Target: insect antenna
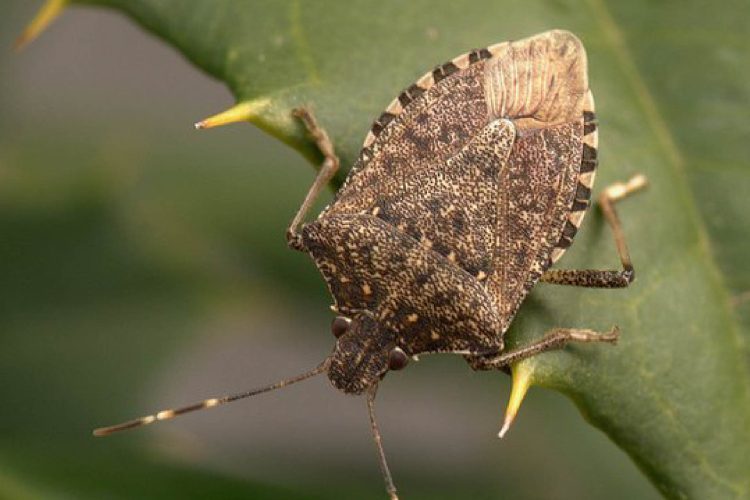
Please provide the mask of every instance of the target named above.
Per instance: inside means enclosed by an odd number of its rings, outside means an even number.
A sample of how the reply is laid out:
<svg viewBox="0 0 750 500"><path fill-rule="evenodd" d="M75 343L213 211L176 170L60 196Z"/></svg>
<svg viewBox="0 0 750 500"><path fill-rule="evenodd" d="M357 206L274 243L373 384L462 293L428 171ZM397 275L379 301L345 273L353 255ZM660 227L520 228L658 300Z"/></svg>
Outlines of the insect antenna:
<svg viewBox="0 0 750 500"><path fill-rule="evenodd" d="M211 408L228 403L285 387L315 376L327 370L330 358L326 358L320 365L309 371L268 385L243 392L215 398L211 398L178 408L163 410L156 413L114 425L95 429L92 434L97 437L106 436L118 432L143 426L156 422L171 419L180 415L200 410Z"/></svg>
<svg viewBox="0 0 750 500"><path fill-rule="evenodd" d="M391 500L398 500L397 491L390 472L385 455L381 437L375 416L374 404L377 391L377 384L367 391L367 404L373 439L377 449L380 467L385 483L387 492Z"/></svg>

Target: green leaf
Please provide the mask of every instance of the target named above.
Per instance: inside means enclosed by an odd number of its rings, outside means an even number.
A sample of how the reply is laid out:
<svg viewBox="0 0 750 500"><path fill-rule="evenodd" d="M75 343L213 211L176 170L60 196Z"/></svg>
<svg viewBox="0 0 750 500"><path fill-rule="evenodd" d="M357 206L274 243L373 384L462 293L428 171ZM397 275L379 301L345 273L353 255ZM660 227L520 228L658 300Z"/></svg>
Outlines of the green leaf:
<svg viewBox="0 0 750 500"><path fill-rule="evenodd" d="M117 8L175 47L199 67L227 83L254 123L314 159L319 157L290 111L293 107L310 104L331 136L345 165L350 165L371 122L399 91L433 66L467 50L557 27L577 33L588 49L591 85L597 101L601 146L599 187L642 171L652 183L648 191L620 204L620 212L638 277L631 289L615 291L570 289L540 285L525 304L510 333L513 344L525 343L556 326L608 329L616 322L623 332L619 346L576 346L527 361L534 383L558 389L573 399L587 419L627 452L664 495L673 498L750 498L750 388L741 332L747 335L750 313L744 310L743 330L731 309L730 294L745 305L750 274L743 262L749 243L735 235L747 226L748 202L733 193L750 182L743 168L750 156L746 123L750 69L745 32L750 6L738 0L704 12L701 2L667 3L544 0L516 1L309 2L272 0L250 4L230 1L104 0L87 2ZM571 268L608 268L617 264L612 238L599 213L590 214L572 249L559 264Z"/></svg>

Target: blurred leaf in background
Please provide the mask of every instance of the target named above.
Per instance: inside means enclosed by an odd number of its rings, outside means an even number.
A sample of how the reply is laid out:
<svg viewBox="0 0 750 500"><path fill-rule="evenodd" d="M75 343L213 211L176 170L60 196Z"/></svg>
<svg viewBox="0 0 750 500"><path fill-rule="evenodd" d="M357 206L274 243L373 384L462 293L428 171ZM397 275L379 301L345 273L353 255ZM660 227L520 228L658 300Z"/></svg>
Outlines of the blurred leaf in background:
<svg viewBox="0 0 750 500"><path fill-rule="evenodd" d="M362 401L338 395L322 380L154 429L97 442L88 437L92 427L162 407L264 383L313 365L330 349L326 311L329 298L311 262L286 250L282 233L314 174L301 158L247 126L195 134L187 125L232 103L220 84L207 81L167 49L108 12L74 8L22 56L1 55L0 66L9 77L0 80L0 276L0 365L3 371L0 418L0 494L11 497L256 497L260 498L383 497ZM750 271L743 258L748 251L746 204L739 190L747 181L747 163L748 43L741 35L749 7L740 1L708 14L700 3L672 4L555 1L515 2L254 2L195 2L188 8L143 0L109 3L181 50L192 62L227 83L238 102L249 103L254 122L314 159L315 152L288 113L292 106L312 102L347 165L355 155L370 122L399 91L432 66L469 49L558 27L576 31L587 47L601 127L601 185L642 170L652 179L652 190L621 208L639 277L631 290L614 292L538 287L516 323L512 339L525 342L551 326L623 327L623 342L615 349L574 348L532 360L536 381L571 395L585 415L631 455L665 496L713 498L748 497L749 415L746 361L739 347L739 330L729 304L745 312ZM503 375L471 373L461 360L435 357L385 379L379 410L386 444L399 487L407 498L650 498L657 494L621 452L582 421L570 404L553 393L533 391L508 439L494 439L508 385ZM611 267L617 259L601 217L591 215L563 263L567 267ZM11 2L1 23L5 47L32 14L30 4Z"/></svg>

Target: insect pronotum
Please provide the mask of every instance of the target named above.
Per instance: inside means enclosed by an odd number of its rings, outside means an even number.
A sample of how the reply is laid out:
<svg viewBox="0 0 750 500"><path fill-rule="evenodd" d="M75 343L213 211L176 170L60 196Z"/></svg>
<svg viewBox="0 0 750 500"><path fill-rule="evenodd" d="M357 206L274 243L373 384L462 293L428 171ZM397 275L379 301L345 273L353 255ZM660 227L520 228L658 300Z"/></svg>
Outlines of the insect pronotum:
<svg viewBox="0 0 750 500"><path fill-rule="evenodd" d="M554 329L536 342L506 352L503 337L526 295L538 281L561 285L609 288L628 287L635 274L614 204L646 184L643 175L607 187L598 202L613 232L623 270L579 270L549 269L571 244L589 206L597 162L597 123L588 83L586 54L580 41L570 32L554 30L518 41L502 43L463 54L429 72L399 94L374 123L345 182L332 203L312 222L302 223L313 202L340 166L332 142L308 109L294 110L325 158L318 175L288 229L289 247L309 254L324 277L335 300L333 308L339 315L330 326L336 339L332 353L312 370L255 390L211 399L93 431L99 437L278 389L326 372L334 387L348 394L365 394L373 436L388 494L397 499L375 418L374 403L379 381L391 370L403 369L414 355L438 352L460 354L474 370L495 370L569 342L616 342L620 331L615 327L606 334L584 329ZM515 380L512 395L500 433L501 438L514 419L526 388Z"/></svg>

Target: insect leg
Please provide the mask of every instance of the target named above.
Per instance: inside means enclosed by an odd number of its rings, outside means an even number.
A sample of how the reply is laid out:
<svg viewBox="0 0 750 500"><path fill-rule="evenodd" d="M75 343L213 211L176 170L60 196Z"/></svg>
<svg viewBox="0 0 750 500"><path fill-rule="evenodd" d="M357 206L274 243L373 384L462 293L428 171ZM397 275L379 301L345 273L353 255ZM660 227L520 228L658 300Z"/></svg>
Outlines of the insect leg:
<svg viewBox="0 0 750 500"><path fill-rule="evenodd" d="M481 361L479 365L484 369L499 369L507 367L509 365L538 354L545 351L561 348L569 342L602 342L615 343L619 337L619 329L615 326L608 332L604 333L586 329L566 329L560 328L551 330L541 339L530 344L508 352L504 352L494 357Z"/></svg>
<svg viewBox="0 0 750 500"><path fill-rule="evenodd" d="M298 211L287 230L287 240L290 247L299 250L303 250L300 234L298 232L298 227L322 189L328 184L339 168L339 160L335 153L332 142L324 129L320 127L311 111L306 108L298 108L293 111L294 116L301 120L323 155L324 159L317 176Z"/></svg>
<svg viewBox="0 0 750 500"><path fill-rule="evenodd" d="M374 403L378 385L374 385L367 393L367 403L370 422L374 441L378 452L380 468L386 485L386 489L391 500L398 500L397 491L392 478L386 459L378 426L375 418Z"/></svg>
<svg viewBox="0 0 750 500"><path fill-rule="evenodd" d="M599 198L599 204L604 215L612 230L618 254L623 267L623 271L603 270L577 270L555 269L546 271L540 278L540 282L562 285L603 288L625 288L634 280L634 271L630 256L617 212L615 208L615 203L643 188L647 182L644 175L636 175L625 183L615 183L606 188Z"/></svg>
<svg viewBox="0 0 750 500"><path fill-rule="evenodd" d="M569 342L601 342L616 343L619 337L619 329L615 326L609 332L603 333L585 329L555 329L550 331L541 339L530 344L511 351L501 353L493 357L486 355L469 360L474 370L488 370L495 369L506 370L510 365L549 350L562 348ZM525 395L530 385L530 381L527 373L512 371L513 383L511 395L502 426L498 435L501 439L507 432L515 418Z"/></svg>

